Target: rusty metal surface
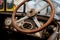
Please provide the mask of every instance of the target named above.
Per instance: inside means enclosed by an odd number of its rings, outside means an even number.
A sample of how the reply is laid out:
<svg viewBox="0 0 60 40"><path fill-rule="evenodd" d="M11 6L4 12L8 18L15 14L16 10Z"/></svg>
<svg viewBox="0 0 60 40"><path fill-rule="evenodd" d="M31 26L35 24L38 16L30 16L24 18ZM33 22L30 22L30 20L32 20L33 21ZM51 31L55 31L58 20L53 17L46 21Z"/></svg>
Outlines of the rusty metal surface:
<svg viewBox="0 0 60 40"><path fill-rule="evenodd" d="M41 27L39 28L34 29L36 30L23 30L18 27L17 27L16 23L14 19L17 9L28 0L24 0L23 2L18 5L18 6L14 11L12 15L12 23L15 28L19 31L25 33L34 33L41 30L45 27L49 25L52 21L54 16L54 12L55 12L53 5L50 0L46 0L46 2L50 5L51 9L51 15L47 22Z"/></svg>

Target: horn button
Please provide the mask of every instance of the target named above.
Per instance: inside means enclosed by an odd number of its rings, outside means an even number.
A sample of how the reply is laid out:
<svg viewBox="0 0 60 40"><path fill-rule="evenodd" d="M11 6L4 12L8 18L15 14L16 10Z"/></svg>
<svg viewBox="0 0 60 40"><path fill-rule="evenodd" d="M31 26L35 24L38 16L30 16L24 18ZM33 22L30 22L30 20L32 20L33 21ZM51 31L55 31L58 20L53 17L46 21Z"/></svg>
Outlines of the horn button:
<svg viewBox="0 0 60 40"><path fill-rule="evenodd" d="M34 9L32 9L26 13L28 17L30 17L35 16L38 12Z"/></svg>

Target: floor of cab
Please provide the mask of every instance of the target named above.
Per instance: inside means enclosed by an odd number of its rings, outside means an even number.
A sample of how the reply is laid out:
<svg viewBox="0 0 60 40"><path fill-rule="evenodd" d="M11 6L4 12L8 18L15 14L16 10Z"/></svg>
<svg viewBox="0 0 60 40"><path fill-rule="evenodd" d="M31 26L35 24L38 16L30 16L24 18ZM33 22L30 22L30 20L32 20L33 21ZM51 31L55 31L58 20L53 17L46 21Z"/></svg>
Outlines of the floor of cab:
<svg viewBox="0 0 60 40"><path fill-rule="evenodd" d="M47 40L45 39L41 39L36 37L30 36L20 33L19 33L12 31L7 31L6 29L2 29L2 31L0 28L0 39L3 40Z"/></svg>

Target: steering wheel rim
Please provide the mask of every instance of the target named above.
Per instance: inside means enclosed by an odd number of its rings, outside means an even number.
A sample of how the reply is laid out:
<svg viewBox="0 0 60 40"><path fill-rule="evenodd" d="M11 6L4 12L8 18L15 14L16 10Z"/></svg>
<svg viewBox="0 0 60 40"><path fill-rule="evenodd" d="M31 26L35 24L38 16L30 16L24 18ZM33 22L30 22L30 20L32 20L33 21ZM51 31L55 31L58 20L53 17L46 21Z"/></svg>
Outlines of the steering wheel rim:
<svg viewBox="0 0 60 40"><path fill-rule="evenodd" d="M32 33L33 33L37 32L41 30L47 26L51 23L54 17L54 11L55 13L54 6L53 7L52 2L50 0L46 0L46 2L50 5L51 9L51 13L50 17L46 23L42 26L39 28L37 28L33 30L27 30L29 29L24 30L20 28L16 25L15 16L16 12L20 6L21 7L27 0L24 0L23 2L19 4L15 10L13 12L12 17L12 21L13 27L17 29L19 31L23 33L29 33L27 34Z"/></svg>

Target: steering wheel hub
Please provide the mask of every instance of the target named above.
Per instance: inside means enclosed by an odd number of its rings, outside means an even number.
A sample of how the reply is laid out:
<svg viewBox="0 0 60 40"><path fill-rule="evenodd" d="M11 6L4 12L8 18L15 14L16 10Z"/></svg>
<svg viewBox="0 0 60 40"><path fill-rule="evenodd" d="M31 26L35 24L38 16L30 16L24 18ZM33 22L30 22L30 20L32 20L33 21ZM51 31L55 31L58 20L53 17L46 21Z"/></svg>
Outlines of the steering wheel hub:
<svg viewBox="0 0 60 40"><path fill-rule="evenodd" d="M28 17L30 17L35 16L38 12L34 9L32 9L26 13Z"/></svg>

